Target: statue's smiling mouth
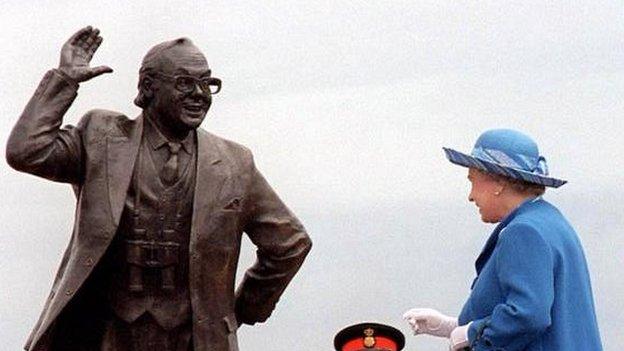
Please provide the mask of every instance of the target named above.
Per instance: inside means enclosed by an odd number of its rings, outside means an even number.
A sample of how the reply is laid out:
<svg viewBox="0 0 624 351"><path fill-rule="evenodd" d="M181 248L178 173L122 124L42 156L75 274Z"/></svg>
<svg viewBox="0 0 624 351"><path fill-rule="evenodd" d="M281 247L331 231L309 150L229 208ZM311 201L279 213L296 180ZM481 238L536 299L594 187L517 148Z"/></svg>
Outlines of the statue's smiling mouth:
<svg viewBox="0 0 624 351"><path fill-rule="evenodd" d="M184 110L185 110L192 113L198 113L203 111L204 109L204 105L202 104L184 104L183 106Z"/></svg>

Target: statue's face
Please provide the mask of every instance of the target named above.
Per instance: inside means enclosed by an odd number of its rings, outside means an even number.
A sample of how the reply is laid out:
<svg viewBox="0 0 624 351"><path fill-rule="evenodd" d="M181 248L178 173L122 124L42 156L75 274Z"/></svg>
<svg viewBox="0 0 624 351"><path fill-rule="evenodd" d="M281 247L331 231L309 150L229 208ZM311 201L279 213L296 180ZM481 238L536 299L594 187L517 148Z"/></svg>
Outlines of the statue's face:
<svg viewBox="0 0 624 351"><path fill-rule="evenodd" d="M193 46L189 45L172 49L166 53L166 59L161 61L160 69L154 73L154 94L152 104L152 112L162 127L167 128L174 133L181 133L198 128L204 119L212 101L210 88L206 83L211 82L209 67L203 54Z"/></svg>

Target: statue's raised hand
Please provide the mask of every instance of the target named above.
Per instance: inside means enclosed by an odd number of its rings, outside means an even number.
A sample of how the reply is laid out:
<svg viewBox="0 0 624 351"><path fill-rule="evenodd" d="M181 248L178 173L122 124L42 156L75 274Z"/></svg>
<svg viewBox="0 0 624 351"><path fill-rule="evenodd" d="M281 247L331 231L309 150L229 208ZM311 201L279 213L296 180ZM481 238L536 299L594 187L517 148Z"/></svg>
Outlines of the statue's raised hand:
<svg viewBox="0 0 624 351"><path fill-rule="evenodd" d="M90 67L90 62L94 54L102 42L102 38L99 34L99 30L90 26L81 29L72 36L63 46L61 50L60 59L59 70L78 83L85 81L105 73L109 73L113 71L110 67L106 66Z"/></svg>

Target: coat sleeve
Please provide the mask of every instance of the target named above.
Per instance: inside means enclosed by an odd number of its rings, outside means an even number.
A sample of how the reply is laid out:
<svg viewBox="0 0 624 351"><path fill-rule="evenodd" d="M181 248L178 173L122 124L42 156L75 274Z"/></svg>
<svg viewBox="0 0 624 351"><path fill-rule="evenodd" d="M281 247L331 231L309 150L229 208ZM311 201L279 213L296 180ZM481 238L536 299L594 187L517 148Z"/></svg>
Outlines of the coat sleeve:
<svg viewBox="0 0 624 351"><path fill-rule="evenodd" d="M283 203L254 165L250 155L251 165L251 175L247 198L244 204L246 216L244 230L252 241L257 247L257 259L255 263L246 273L236 293L236 315L239 323L252 324L256 322L264 322L271 314L279 298L303 262L305 257L311 248L312 243L303 226L295 216Z"/></svg>
<svg viewBox="0 0 624 351"><path fill-rule="evenodd" d="M56 181L76 184L80 183L83 165L83 147L79 129L84 128L85 118L77 128L70 126L61 128L62 118L74 100L77 95L78 85L70 80L57 70L49 70L40 83L35 93L28 103L11 133L7 142L6 157L8 162L14 169Z"/></svg>
<svg viewBox="0 0 624 351"><path fill-rule="evenodd" d="M496 270L502 292L505 297L505 301L494 308L492 314L484 318L473 321L469 329L469 339L473 350L504 350L509 351L522 350L548 328L551 323L551 309L554 299L554 258L551 248L537 230L530 225L521 223L509 225L500 236L496 256Z"/></svg>

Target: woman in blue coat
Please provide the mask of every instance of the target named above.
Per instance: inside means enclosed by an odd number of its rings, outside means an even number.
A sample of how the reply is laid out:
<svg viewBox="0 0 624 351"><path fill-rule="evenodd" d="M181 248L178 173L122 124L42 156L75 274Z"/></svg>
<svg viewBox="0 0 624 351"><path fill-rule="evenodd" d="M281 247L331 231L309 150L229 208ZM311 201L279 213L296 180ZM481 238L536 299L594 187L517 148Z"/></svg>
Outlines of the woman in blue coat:
<svg viewBox="0 0 624 351"><path fill-rule="evenodd" d="M484 222L497 224L476 261L477 276L472 285L472 290L458 318L449 317L433 309L417 308L407 311L404 316L416 334L426 334L450 338L450 350L531 350L593 351L602 349L595 313L588 269L579 238L564 216L551 204L541 198L546 186L556 188L566 183L562 180L549 177L545 159L539 153L537 145L530 137L514 130L498 129L484 132L478 139L470 155L446 148L444 150L450 162L468 168L468 178L472 185L468 200L475 203Z"/></svg>

